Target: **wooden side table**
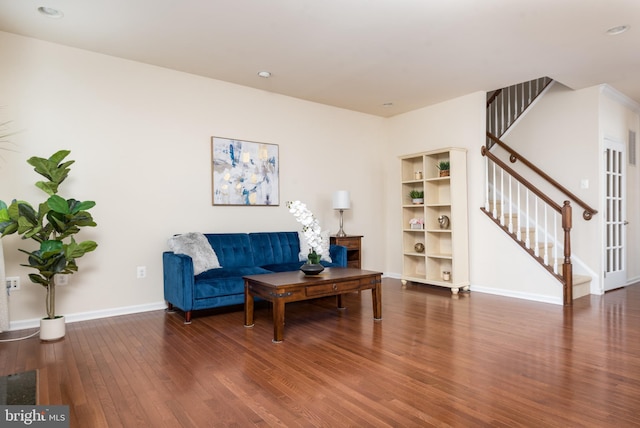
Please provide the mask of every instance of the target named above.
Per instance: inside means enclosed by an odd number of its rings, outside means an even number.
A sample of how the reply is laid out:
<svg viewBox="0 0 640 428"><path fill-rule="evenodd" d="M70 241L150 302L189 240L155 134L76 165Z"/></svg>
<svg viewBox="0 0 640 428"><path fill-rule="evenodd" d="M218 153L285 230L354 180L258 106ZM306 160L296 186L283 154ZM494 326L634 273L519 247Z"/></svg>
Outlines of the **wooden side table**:
<svg viewBox="0 0 640 428"><path fill-rule="evenodd" d="M344 237L340 237L333 235L330 238L330 244L339 245L343 246L347 248L347 267L352 268L361 268L361 235L348 235Z"/></svg>

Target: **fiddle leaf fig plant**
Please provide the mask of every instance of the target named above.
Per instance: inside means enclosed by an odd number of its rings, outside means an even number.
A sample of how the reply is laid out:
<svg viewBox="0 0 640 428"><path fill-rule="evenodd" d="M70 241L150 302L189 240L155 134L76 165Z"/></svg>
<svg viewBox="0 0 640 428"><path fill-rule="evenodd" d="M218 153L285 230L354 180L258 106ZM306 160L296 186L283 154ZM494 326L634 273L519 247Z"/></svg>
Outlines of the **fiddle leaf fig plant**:
<svg viewBox="0 0 640 428"><path fill-rule="evenodd" d="M97 245L94 241L88 240L77 243L74 237L84 227L95 227L96 224L88 210L95 206L95 201L80 201L73 199L65 199L58 195L59 185L67 178L71 166L75 161L62 162L71 153L67 149L54 153L49 159L34 157L27 160L37 173L46 178L46 181L37 181L36 186L47 194L48 198L37 206L37 211L28 201L14 200L8 205L0 200L0 237L16 233L23 239L31 239L39 243L39 248L33 251L18 249L28 256L28 264L20 264L38 271L28 275L31 281L46 288L46 306L47 318L51 319L56 318L55 307L55 274L72 274L78 271L77 259L96 249Z"/></svg>

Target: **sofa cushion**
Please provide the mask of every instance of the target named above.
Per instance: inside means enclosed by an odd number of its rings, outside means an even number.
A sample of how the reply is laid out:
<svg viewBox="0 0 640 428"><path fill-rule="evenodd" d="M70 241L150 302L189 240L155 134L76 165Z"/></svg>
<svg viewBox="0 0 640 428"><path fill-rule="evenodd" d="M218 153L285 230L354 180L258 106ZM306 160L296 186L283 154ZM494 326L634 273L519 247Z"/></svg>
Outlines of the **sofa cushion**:
<svg viewBox="0 0 640 428"><path fill-rule="evenodd" d="M218 269L212 269L195 276L195 281L197 282L209 280L214 279L234 277L242 277L248 275L252 275L272 273L270 271L261 267L255 266L247 266L243 267L229 268L225 267Z"/></svg>
<svg viewBox="0 0 640 428"><path fill-rule="evenodd" d="M216 254L206 238L202 233L191 232L186 234L177 235L169 239L168 243L169 247L174 253L187 255L191 257L193 264L194 274L196 275L208 270L220 267L219 261Z"/></svg>
<svg viewBox="0 0 640 428"><path fill-rule="evenodd" d="M248 234L242 233L222 233L218 234L205 234L205 235L218 257L220 265L226 268L253 266L257 265L254 261L250 242Z"/></svg>
<svg viewBox="0 0 640 428"><path fill-rule="evenodd" d="M283 263L279 264L265 265L261 267L272 272L282 272L295 271L299 270L304 263L305 262L295 261L296 262Z"/></svg>
<svg viewBox="0 0 640 428"><path fill-rule="evenodd" d="M261 232L257 233L250 233L249 235L253 251L254 263L259 266L296 262L298 261L298 254L300 250L300 245L297 232Z"/></svg>
<svg viewBox="0 0 640 428"><path fill-rule="evenodd" d="M265 265L261 267L272 272L283 272L296 271L300 269L300 268L305 262L296 261L298 262L283 263L281 264ZM342 267L337 263L327 262L323 260L319 263L326 267Z"/></svg>
<svg viewBox="0 0 640 428"><path fill-rule="evenodd" d="M252 266L248 267L228 268L212 269L194 277L194 299L208 298L214 296L223 296L244 293L244 283L243 276L270 273L272 272L259 267Z"/></svg>

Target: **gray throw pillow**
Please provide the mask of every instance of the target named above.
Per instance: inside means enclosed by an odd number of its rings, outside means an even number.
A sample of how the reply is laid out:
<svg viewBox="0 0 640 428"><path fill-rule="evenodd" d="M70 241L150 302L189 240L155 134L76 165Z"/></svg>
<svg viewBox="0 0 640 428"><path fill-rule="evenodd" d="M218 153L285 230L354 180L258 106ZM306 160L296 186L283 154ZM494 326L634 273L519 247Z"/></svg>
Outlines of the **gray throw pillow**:
<svg viewBox="0 0 640 428"><path fill-rule="evenodd" d="M169 247L174 253L188 255L193 259L194 275L197 275L208 270L221 267L219 261L215 252L212 248L204 234L195 232L192 232L175 236L169 239L168 243Z"/></svg>

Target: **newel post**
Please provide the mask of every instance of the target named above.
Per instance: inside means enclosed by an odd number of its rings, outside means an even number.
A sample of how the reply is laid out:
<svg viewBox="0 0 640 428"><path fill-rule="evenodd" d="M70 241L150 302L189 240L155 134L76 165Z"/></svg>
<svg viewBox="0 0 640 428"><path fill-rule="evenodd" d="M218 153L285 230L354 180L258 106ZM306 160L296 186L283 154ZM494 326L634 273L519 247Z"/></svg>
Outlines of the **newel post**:
<svg viewBox="0 0 640 428"><path fill-rule="evenodd" d="M572 226L572 208L569 201L564 201L561 213L562 213L562 227L564 231L564 260L562 268L563 277L565 281L563 293L563 304L566 306L571 306L573 301L573 280L571 258L571 250L570 233Z"/></svg>

